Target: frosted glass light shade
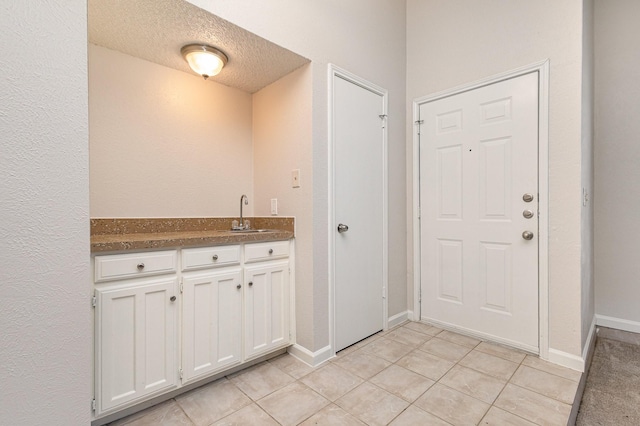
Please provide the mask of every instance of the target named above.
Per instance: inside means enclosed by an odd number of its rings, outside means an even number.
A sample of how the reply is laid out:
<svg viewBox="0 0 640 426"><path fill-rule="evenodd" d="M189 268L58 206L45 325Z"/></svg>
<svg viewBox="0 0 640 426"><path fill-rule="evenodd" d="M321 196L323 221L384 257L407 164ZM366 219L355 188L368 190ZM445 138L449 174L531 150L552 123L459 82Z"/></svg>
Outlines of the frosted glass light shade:
<svg viewBox="0 0 640 426"><path fill-rule="evenodd" d="M193 71L204 77L205 81L209 77L217 75L228 62L227 56L219 50L211 46L192 44L181 47L181 53Z"/></svg>

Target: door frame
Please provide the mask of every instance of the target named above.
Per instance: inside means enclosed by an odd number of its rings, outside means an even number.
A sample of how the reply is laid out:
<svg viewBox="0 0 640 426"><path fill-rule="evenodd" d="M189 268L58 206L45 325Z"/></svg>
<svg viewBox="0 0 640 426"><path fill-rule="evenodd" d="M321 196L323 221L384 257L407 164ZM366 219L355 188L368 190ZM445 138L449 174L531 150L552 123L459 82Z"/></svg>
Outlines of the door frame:
<svg viewBox="0 0 640 426"><path fill-rule="evenodd" d="M417 321L421 320L421 297L420 293L421 279L421 243L420 220L420 164L419 113L420 105L524 75L537 72L539 77L538 84L538 184L539 216L538 231L539 241L538 250L539 336L539 358L548 360L549 354L549 316L548 312L549 302L548 249L549 206L548 175L549 170L548 149L549 139L548 135L549 109L549 59L519 68L419 98L413 100L413 184L412 205L413 263L413 319Z"/></svg>
<svg viewBox="0 0 640 426"><path fill-rule="evenodd" d="M382 184L383 188L382 201L383 206L382 217L383 224L382 235L382 255L383 259L382 268L382 284L381 295L383 299L383 330L388 329L388 215L388 115L388 91L377 85L368 81L333 64L328 64L328 255L329 313L329 336L330 352L329 357L335 356L335 276L335 246L336 238L335 231L336 227L335 208L335 140L333 116L334 112L334 78L340 78L358 86L382 97L383 108L382 115L382 141L383 145L382 166Z"/></svg>

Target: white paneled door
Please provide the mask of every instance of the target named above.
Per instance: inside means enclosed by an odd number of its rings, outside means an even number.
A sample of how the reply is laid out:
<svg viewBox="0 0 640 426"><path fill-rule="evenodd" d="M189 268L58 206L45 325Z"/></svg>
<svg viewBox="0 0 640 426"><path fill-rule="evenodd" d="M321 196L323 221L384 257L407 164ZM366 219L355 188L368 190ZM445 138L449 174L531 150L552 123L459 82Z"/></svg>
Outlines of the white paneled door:
<svg viewBox="0 0 640 426"><path fill-rule="evenodd" d="M333 75L332 124L334 156L334 228L332 232L335 243L334 260L335 351L339 351L379 331L384 328L385 254L384 215L384 182L385 142L384 134L386 97L383 89L373 89L353 80Z"/></svg>
<svg viewBox="0 0 640 426"><path fill-rule="evenodd" d="M538 316L538 72L533 72L420 105L421 296L421 317L425 320L468 331L506 344L537 352L539 347Z"/></svg>

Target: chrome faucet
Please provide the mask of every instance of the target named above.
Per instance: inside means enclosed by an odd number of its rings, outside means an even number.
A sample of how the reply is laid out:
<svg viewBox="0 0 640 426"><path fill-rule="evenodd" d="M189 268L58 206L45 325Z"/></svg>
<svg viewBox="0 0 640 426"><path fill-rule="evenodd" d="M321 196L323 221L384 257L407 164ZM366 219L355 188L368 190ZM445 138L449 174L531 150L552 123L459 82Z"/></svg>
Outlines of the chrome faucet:
<svg viewBox="0 0 640 426"><path fill-rule="evenodd" d="M240 218L238 226L232 228L235 230L241 230L245 229L244 225L243 216L243 199L244 201L244 205L248 205L248 196L243 194L240 199Z"/></svg>

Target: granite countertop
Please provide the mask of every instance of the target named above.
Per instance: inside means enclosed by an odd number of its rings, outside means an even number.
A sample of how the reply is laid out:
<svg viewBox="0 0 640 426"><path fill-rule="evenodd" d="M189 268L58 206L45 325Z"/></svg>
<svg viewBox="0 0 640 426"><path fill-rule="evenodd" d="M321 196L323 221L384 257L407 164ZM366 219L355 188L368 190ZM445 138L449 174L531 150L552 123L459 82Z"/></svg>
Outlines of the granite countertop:
<svg viewBox="0 0 640 426"><path fill-rule="evenodd" d="M242 233L230 231L230 224L233 218L200 218L134 219L91 219L91 252L129 251L136 250L224 245L251 242L286 240L294 238L294 218L268 218L250 217L253 229L267 229L263 232Z"/></svg>

